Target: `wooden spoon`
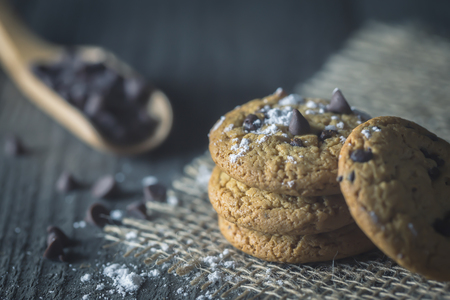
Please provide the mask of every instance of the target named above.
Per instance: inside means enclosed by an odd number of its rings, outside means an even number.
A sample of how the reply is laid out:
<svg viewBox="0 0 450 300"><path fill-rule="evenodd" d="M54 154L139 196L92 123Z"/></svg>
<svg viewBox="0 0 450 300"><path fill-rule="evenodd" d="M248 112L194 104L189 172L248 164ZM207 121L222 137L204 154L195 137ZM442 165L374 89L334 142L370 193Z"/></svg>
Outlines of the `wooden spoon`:
<svg viewBox="0 0 450 300"><path fill-rule="evenodd" d="M64 47L49 43L41 39L29 31L15 16L5 2L0 0L0 60L6 71L28 98L44 111L82 140L93 147L101 151L127 155L141 153L151 149L162 143L169 133L173 122L173 114L170 102L167 97L162 91L155 89L149 97L147 108L149 115L159 123L151 136L142 142L131 145L115 145L107 141L85 116L53 90L46 85L31 72L31 63L42 62L51 64L61 60L65 52ZM135 74L131 67L120 61L111 53L99 47L84 46L77 48L77 53L87 62L102 62L115 69L124 76Z"/></svg>

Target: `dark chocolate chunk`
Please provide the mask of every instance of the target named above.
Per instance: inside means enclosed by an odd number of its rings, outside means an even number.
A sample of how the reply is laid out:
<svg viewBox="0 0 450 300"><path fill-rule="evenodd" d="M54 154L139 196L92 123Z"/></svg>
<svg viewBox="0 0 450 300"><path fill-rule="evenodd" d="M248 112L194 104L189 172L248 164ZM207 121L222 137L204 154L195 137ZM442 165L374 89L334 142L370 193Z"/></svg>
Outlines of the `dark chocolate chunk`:
<svg viewBox="0 0 450 300"><path fill-rule="evenodd" d="M145 220L149 219L149 216L147 214L147 209L145 203L141 201L140 201L129 204L127 207L127 213L132 217Z"/></svg>
<svg viewBox="0 0 450 300"><path fill-rule="evenodd" d="M450 213L447 213L445 217L442 219L437 219L432 225L436 232L446 237L450 237Z"/></svg>
<svg viewBox="0 0 450 300"><path fill-rule="evenodd" d="M341 114L351 114L352 110L347 101L340 90L337 87L333 92L330 102L330 104L326 107L328 111Z"/></svg>
<svg viewBox="0 0 450 300"><path fill-rule="evenodd" d="M63 247L67 247L71 245L73 243L72 242L61 229L55 226L48 226L47 229L48 236L47 237L47 245L51 245L49 244L55 239L59 239Z"/></svg>
<svg viewBox="0 0 450 300"><path fill-rule="evenodd" d="M365 122L371 119L372 118L368 113L361 111L357 109L352 109L353 114L357 115L359 121L364 122Z"/></svg>
<svg viewBox="0 0 450 300"><path fill-rule="evenodd" d="M287 96L287 94L282 88L278 88L275 92L274 95L280 98L283 98Z"/></svg>
<svg viewBox="0 0 450 300"><path fill-rule="evenodd" d="M147 102L153 88L137 75L131 75L125 79L116 69L104 62L89 62L79 55L76 49L73 53L64 55L63 59L55 63L49 64L35 64L31 66L33 73L63 98L90 118L95 127L105 139L115 144L134 144L144 140L153 134L156 121L140 118L141 111L146 108Z"/></svg>
<svg viewBox="0 0 450 300"><path fill-rule="evenodd" d="M99 94L91 94L87 99L84 108L84 112L87 116L92 117L96 115L103 109L104 103L105 102L103 96Z"/></svg>
<svg viewBox="0 0 450 300"><path fill-rule="evenodd" d="M343 176L338 176L337 178L337 182L342 182L343 178Z"/></svg>
<svg viewBox="0 0 450 300"><path fill-rule="evenodd" d="M426 136L432 140L433 141L437 141L439 140L437 136L435 134L431 133L429 134L425 134L425 136Z"/></svg>
<svg viewBox="0 0 450 300"><path fill-rule="evenodd" d="M57 239L52 240L50 244L48 246L43 255L44 258L51 260L56 260L65 261L65 257L62 243L60 239L56 238Z"/></svg>
<svg viewBox="0 0 450 300"><path fill-rule="evenodd" d="M127 100L136 103L143 103L147 100L151 90L151 88L145 81L140 78L135 77L132 77L124 79L124 93Z"/></svg>
<svg viewBox="0 0 450 300"><path fill-rule="evenodd" d="M332 137L338 134L339 133L335 130L323 130L320 134L319 136L320 140L324 141L324 140Z"/></svg>
<svg viewBox="0 0 450 300"><path fill-rule="evenodd" d="M87 211L87 214L85 220L89 223L96 226L101 227L103 227L110 222L109 221L110 210L102 204L100 203L95 203L91 205Z"/></svg>
<svg viewBox="0 0 450 300"><path fill-rule="evenodd" d="M298 147L304 147L301 139L297 138L293 138L290 143L290 145Z"/></svg>
<svg viewBox="0 0 450 300"><path fill-rule="evenodd" d="M244 120L243 124L244 130L251 131L257 130L260 126L261 128L261 121L257 116L253 114L248 114Z"/></svg>
<svg viewBox="0 0 450 300"><path fill-rule="evenodd" d="M445 163L445 161L436 154L430 154L426 149L422 148L419 150L424 154L425 158L431 159L435 161L438 167L441 166L443 166Z"/></svg>
<svg viewBox="0 0 450 300"><path fill-rule="evenodd" d="M366 150L362 149L358 149L356 150L355 150L351 153L350 158L355 162L362 162L360 163L366 162L372 159L373 158L373 154L371 150L364 151Z"/></svg>
<svg viewBox="0 0 450 300"><path fill-rule="evenodd" d="M311 129L309 123L304 117L297 109L293 109L293 113L289 126L289 132L293 135L300 135L310 133Z"/></svg>
<svg viewBox="0 0 450 300"><path fill-rule="evenodd" d="M25 154L26 152L25 148L19 138L15 136L10 136L6 138L4 148L5 154L11 156L17 156Z"/></svg>
<svg viewBox="0 0 450 300"><path fill-rule="evenodd" d="M91 191L93 195L97 198L110 198L118 195L119 190L116 182L114 177L111 175L107 175L98 179L93 186Z"/></svg>
<svg viewBox="0 0 450 300"><path fill-rule="evenodd" d="M155 184L144 186L143 191L145 200L148 201L166 202L166 196L167 190L165 186L159 183L155 183Z"/></svg>
<svg viewBox="0 0 450 300"><path fill-rule="evenodd" d="M348 176L348 178L347 179L352 182L354 181L355 177L355 173L353 170Z"/></svg>
<svg viewBox="0 0 450 300"><path fill-rule="evenodd" d="M428 174L432 180L434 180L438 178L440 174L440 170L436 167L434 167L428 170Z"/></svg>
<svg viewBox="0 0 450 300"><path fill-rule="evenodd" d="M56 183L56 188L59 192L66 193L75 189L79 187L79 184L69 172L65 171L59 177Z"/></svg>

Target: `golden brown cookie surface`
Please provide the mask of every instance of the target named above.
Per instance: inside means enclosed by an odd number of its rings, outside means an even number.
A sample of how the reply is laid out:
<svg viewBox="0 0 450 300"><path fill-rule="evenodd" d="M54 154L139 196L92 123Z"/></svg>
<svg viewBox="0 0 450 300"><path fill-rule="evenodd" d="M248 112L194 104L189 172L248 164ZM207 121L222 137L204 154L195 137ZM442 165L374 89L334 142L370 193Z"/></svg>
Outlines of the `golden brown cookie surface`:
<svg viewBox="0 0 450 300"><path fill-rule="evenodd" d="M218 214L228 221L247 228L269 234L301 235L310 234L315 234L334 230L354 222L342 195L307 197L301 197L277 194L250 187L233 179L216 167L213 171L209 185L209 200Z"/></svg>
<svg viewBox="0 0 450 300"><path fill-rule="evenodd" d="M379 117L370 120L355 129L342 149L339 164L339 178L341 182L341 188L355 221L373 242L390 257L409 270L420 273L429 278L440 280L450 280L450 144L415 123L396 117Z"/></svg>
<svg viewBox="0 0 450 300"><path fill-rule="evenodd" d="M237 180L253 187L277 193L298 196L332 195L340 193L339 185L336 181L338 161L338 156L343 143L348 135L361 121L361 117L353 113L340 113L328 112L326 108L330 101L313 98L303 98L297 95L291 95L284 97L278 93L267 97L251 101L237 108L223 116L211 129L209 149L215 163L226 173ZM307 120L309 127L293 128L290 123L293 113L293 109L298 109L302 116ZM300 133L294 136L291 132Z"/></svg>
<svg viewBox="0 0 450 300"><path fill-rule="evenodd" d="M343 258L365 252L374 248L373 244L355 224L351 224L337 230L331 232L312 235L299 236L277 235L270 235L261 233L240 227L219 217L219 229L226 239L235 247L246 253L264 260L277 262L296 263L303 263L324 261Z"/></svg>

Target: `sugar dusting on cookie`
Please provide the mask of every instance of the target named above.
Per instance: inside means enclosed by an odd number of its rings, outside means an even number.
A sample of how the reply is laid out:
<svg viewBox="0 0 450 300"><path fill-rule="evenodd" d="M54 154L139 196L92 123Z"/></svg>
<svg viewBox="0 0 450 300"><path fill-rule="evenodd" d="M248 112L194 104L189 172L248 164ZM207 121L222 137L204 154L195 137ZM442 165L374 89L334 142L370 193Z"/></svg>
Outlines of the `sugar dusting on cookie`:
<svg viewBox="0 0 450 300"><path fill-rule="evenodd" d="M278 104L281 106L294 105L298 105L303 103L304 101L303 97L297 94L290 94L279 101Z"/></svg>
<svg viewBox="0 0 450 300"><path fill-rule="evenodd" d="M238 147L237 144L232 146L230 150L237 151L239 152L236 154L230 154L229 159L230 157L230 162L235 163L239 157L242 157L249 149L249 145L251 141L250 139L244 138L243 138L240 143Z"/></svg>
<svg viewBox="0 0 450 300"><path fill-rule="evenodd" d="M225 116L221 116L221 117L212 128L210 131L211 132L212 132L218 129L224 121L226 118Z"/></svg>

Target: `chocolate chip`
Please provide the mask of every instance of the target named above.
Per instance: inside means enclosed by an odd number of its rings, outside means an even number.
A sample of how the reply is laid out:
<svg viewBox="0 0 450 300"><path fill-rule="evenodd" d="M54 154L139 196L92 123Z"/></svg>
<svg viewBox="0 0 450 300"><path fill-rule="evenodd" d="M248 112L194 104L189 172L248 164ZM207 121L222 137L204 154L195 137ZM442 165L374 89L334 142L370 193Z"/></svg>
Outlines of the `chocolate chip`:
<svg viewBox="0 0 450 300"><path fill-rule="evenodd" d="M165 202L166 200L166 196L167 190L165 186L159 183L155 183L155 184L144 186L143 190L144 194L144 197L146 201L150 201Z"/></svg>
<svg viewBox="0 0 450 300"><path fill-rule="evenodd" d="M93 186L91 191L94 197L99 198L110 198L118 195L119 190L116 182L113 176L111 175L107 175L98 179Z"/></svg>
<svg viewBox="0 0 450 300"><path fill-rule="evenodd" d="M351 182L353 182L355 178L355 173L353 170L348 176L348 178L347 179Z"/></svg>
<svg viewBox="0 0 450 300"><path fill-rule="evenodd" d="M327 111L342 114L351 114L352 110L342 93L337 87L333 92L329 105L327 105Z"/></svg>
<svg viewBox="0 0 450 300"><path fill-rule="evenodd" d="M87 99L84 108L84 112L87 116L92 117L96 115L103 109L104 103L105 102L103 96L99 94L91 94Z"/></svg>
<svg viewBox="0 0 450 300"><path fill-rule="evenodd" d="M355 150L351 153L350 158L355 162L362 162L360 163L366 162L372 159L373 158L373 154L371 150L366 151L363 149L359 149Z"/></svg>
<svg viewBox="0 0 450 300"><path fill-rule="evenodd" d="M55 239L59 239L63 247L67 247L71 245L73 243L72 242L61 229L55 226L48 226L47 229L48 236L47 237L47 245L50 245L53 240Z"/></svg>
<svg viewBox="0 0 450 300"><path fill-rule="evenodd" d="M293 113L289 126L289 132L293 135L300 135L310 133L311 129L309 123L304 117L297 109L293 109Z"/></svg>
<svg viewBox="0 0 450 300"><path fill-rule="evenodd" d="M56 238L57 239L52 240L50 244L48 246L43 255L44 258L51 260L56 260L65 261L65 259L63 247L62 243L60 239Z"/></svg>
<svg viewBox="0 0 450 300"><path fill-rule="evenodd" d="M440 174L440 170L436 167L434 167L430 169L429 168L428 173L429 177L433 180L437 179L438 178Z"/></svg>
<svg viewBox="0 0 450 300"><path fill-rule="evenodd" d="M248 131L253 131L258 129L261 125L261 121L257 116L253 114L248 114L244 120L243 125L244 129Z"/></svg>
<svg viewBox="0 0 450 300"><path fill-rule="evenodd" d="M433 141L437 141L439 140L437 136L435 134L431 133L429 134L425 134L425 136L426 136L432 140Z"/></svg>
<svg viewBox="0 0 450 300"><path fill-rule="evenodd" d="M343 178L343 176L338 176L337 178L337 182L342 182Z"/></svg>
<svg viewBox="0 0 450 300"><path fill-rule="evenodd" d="M127 100L135 103L144 102L147 100L151 89L149 85L143 80L141 78L133 77L129 77L131 78L126 78L124 81L124 90L125 96Z"/></svg>
<svg viewBox="0 0 450 300"><path fill-rule="evenodd" d="M131 216L135 218L147 220L149 219L149 216L147 214L147 209L145 203L141 201L140 201L129 204L127 207L127 213Z"/></svg>
<svg viewBox="0 0 450 300"><path fill-rule="evenodd" d="M279 88L275 91L274 95L280 98L283 98L287 96L287 93L282 89L284 88L279 87L281 88Z"/></svg>
<svg viewBox="0 0 450 300"><path fill-rule="evenodd" d="M320 140L324 141L324 140L332 137L338 134L339 133L335 130L323 130L320 134L319 136Z"/></svg>
<svg viewBox="0 0 450 300"><path fill-rule="evenodd" d="M437 219L432 225L435 231L442 235L446 237L450 237L450 213L447 213L445 217L442 219Z"/></svg>
<svg viewBox="0 0 450 300"><path fill-rule="evenodd" d="M25 148L19 138L15 136L10 136L6 138L4 148L5 154L9 156L17 156L25 154L26 152Z"/></svg>
<svg viewBox="0 0 450 300"><path fill-rule="evenodd" d="M75 189L78 188L79 184L69 172L65 171L59 177L56 183L56 188L59 192L66 193Z"/></svg>
<svg viewBox="0 0 450 300"><path fill-rule="evenodd" d="M63 98L90 118L95 127L105 139L115 144L126 145L140 142L152 135L155 127L154 119L152 123L139 117L140 112L147 107L147 101L153 88L136 74L129 75L126 79L114 68L110 66L105 62L98 62L94 63L85 61L76 49L71 55L65 55L62 60L52 64L35 64L31 66L34 74ZM97 117L101 114L107 114L109 117Z"/></svg>
<svg viewBox="0 0 450 300"><path fill-rule="evenodd" d="M442 159L436 154L430 154L426 149L422 148L419 150L424 154L425 158L431 159L435 161L438 167L439 166L443 166L445 163L446 162Z"/></svg>
<svg viewBox="0 0 450 300"><path fill-rule="evenodd" d="M87 214L85 220L89 223L96 226L101 227L103 227L110 222L109 221L110 210L100 203L95 203L91 205L87 211Z"/></svg>
<svg viewBox="0 0 450 300"><path fill-rule="evenodd" d="M290 143L290 145L298 147L304 147L301 139L297 138L293 138Z"/></svg>
<svg viewBox="0 0 450 300"><path fill-rule="evenodd" d="M367 113L356 109L352 109L353 114L357 115L358 120L362 122L365 122L371 119L372 117Z"/></svg>

